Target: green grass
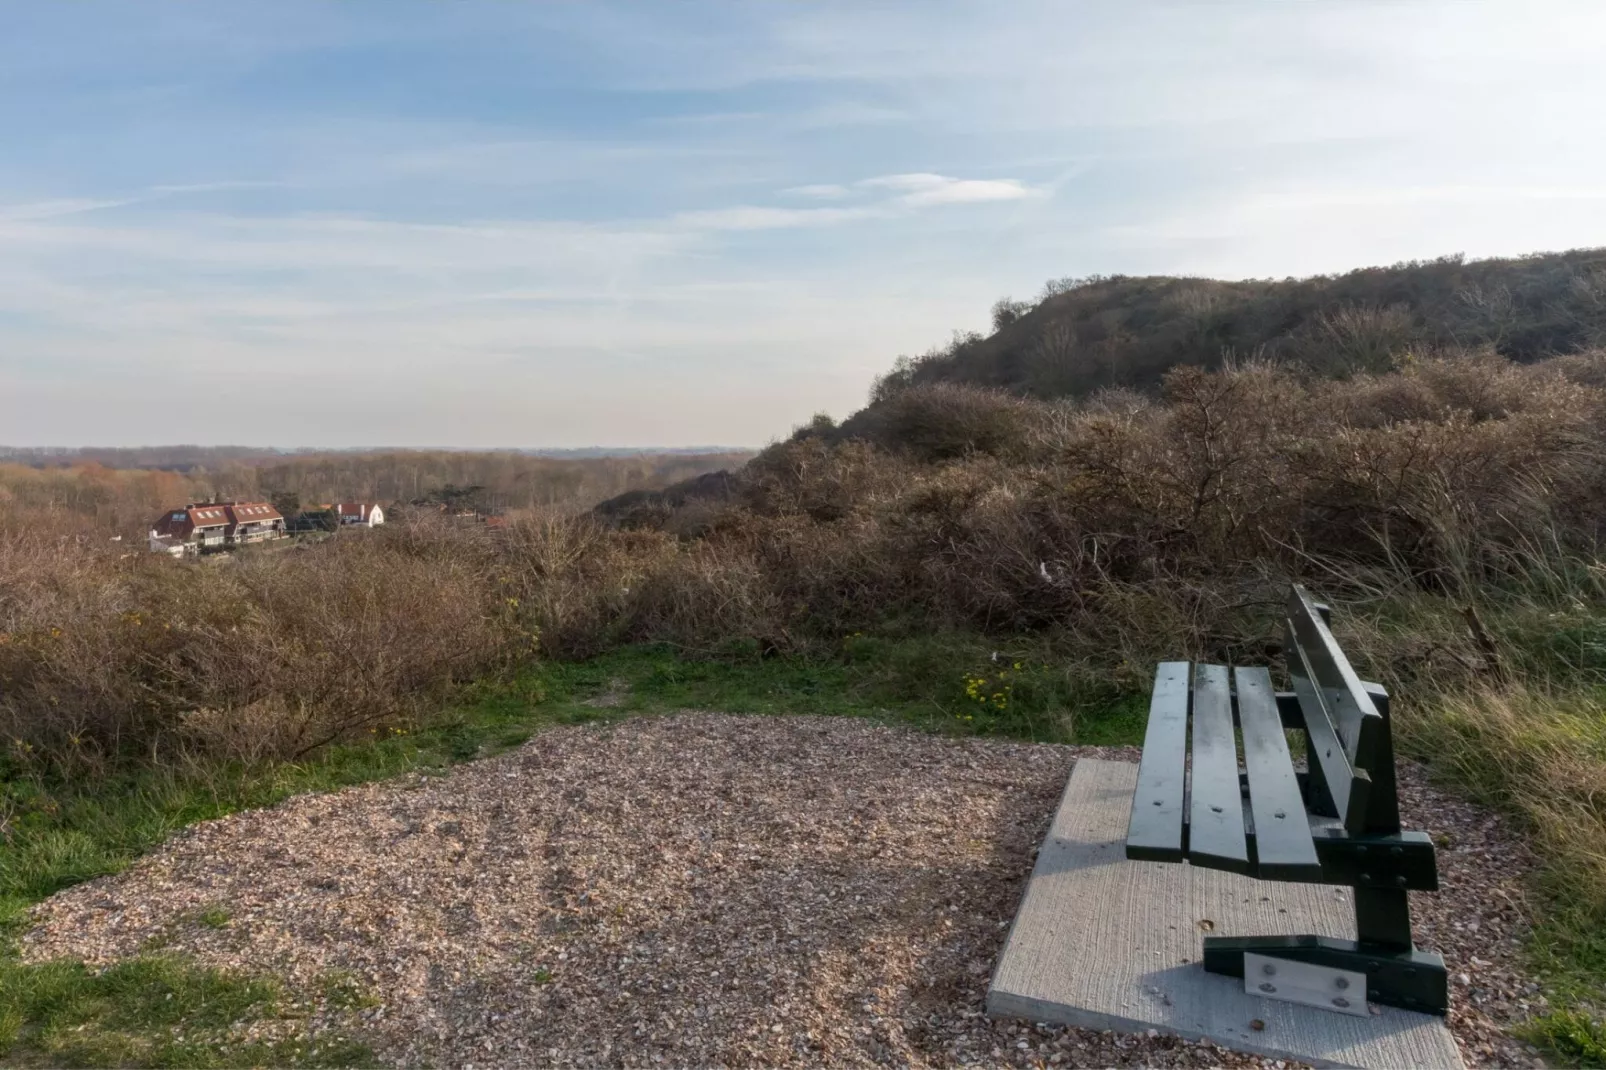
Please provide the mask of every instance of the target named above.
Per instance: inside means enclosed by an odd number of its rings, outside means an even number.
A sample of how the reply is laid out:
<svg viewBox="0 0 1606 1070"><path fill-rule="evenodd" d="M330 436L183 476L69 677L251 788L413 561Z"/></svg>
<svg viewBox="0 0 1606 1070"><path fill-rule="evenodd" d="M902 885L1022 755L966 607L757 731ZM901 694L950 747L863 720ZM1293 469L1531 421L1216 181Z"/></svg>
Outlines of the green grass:
<svg viewBox="0 0 1606 1070"><path fill-rule="evenodd" d="M231 919L230 913L224 908L217 906L212 906L200 912L196 919L204 926L213 929L221 929L227 927Z"/></svg>
<svg viewBox="0 0 1606 1070"><path fill-rule="evenodd" d="M960 635L892 640L856 635L816 657L762 657L755 647L735 645L716 658L691 659L666 646L627 647L586 662L538 664L513 677L464 688L455 704L423 727L392 726L363 739L330 747L303 762L256 765L202 763L124 773L83 789L0 768L0 811L10 815L0 847L0 934L19 931L29 907L65 887L119 870L184 826L247 808L269 806L297 793L329 790L406 773L432 772L518 746L546 727L692 708L748 714L817 714L873 718L942 732L1060 742L1133 743L1141 740L1144 696L1064 670L1039 640L1000 644ZM273 979L235 977L201 968L175 955L131 959L99 973L73 962L22 964L13 952L0 955L0 1061L13 1064L178 1066L349 1065L372 1061L358 1037L309 1040L292 1028L307 1000L337 1011L372 1004L350 978L331 975L313 992L292 999ZM245 1040L239 1029L251 1022L289 1023L285 1040ZM217 930L232 923L226 907L212 904L187 920Z"/></svg>
<svg viewBox="0 0 1606 1070"><path fill-rule="evenodd" d="M412 772L431 772L519 745L544 727L688 708L751 714L818 714L873 718L961 735L988 735L1049 742L1116 744L1141 742L1145 697L1055 666L1048 652L1030 642L995 646L964 635L893 641L853 635L830 657L767 658L739 651L724 658L691 660L662 645L625 648L585 662L540 664L511 679L484 682L463 690L457 703L423 728L390 727L367 739L335 745L302 762L250 766L219 762L136 771L99 780L87 791L12 770L0 780L0 811L10 815L0 849L0 924L13 923L30 905L67 886L116 871L184 826L244 809L272 805L294 794L329 790ZM968 681L985 681L973 694ZM226 914L206 923L227 924Z"/></svg>
<svg viewBox="0 0 1606 1070"><path fill-rule="evenodd" d="M1606 1067L1606 853L1606 808L1601 801L1601 785L1606 782L1606 614L1584 580L1561 576L1556 586L1565 596L1550 601L1492 599L1480 611L1500 653L1508 680L1436 689L1408 688L1406 694L1416 696L1397 725L1403 751L1427 763L1435 778L1462 795L1507 814L1533 846L1540 861L1529 900L1533 925L1526 949L1531 973L1543 984L1550 1011L1521 1028L1521 1035L1545 1049L1550 1059L1571 1065Z"/></svg>
<svg viewBox="0 0 1606 1070"><path fill-rule="evenodd" d="M764 657L739 645L717 658L688 659L667 646L637 646L611 652L585 662L545 664L512 687L539 696L543 708L561 721L687 708L751 714L804 714L867 717L953 734L1112 745L1141 743L1146 696L1059 665L1042 640L989 643L967 635L942 635L912 639L887 639L853 634L828 657ZM610 707L587 706L600 695L618 703Z"/></svg>
<svg viewBox="0 0 1606 1070"><path fill-rule="evenodd" d="M1588 1067L1606 1066L1606 1025L1586 1013L1574 1010L1565 1010L1545 1015L1532 1021L1521 1031L1528 1040L1546 1049L1569 1065Z"/></svg>
<svg viewBox="0 0 1606 1070"><path fill-rule="evenodd" d="M807 714L870 718L948 734L1105 745L1141 743L1148 681L1129 666L1109 675L1067 660L1044 639L1002 641L952 634L894 638L853 634L813 656L764 657L756 644L733 643L715 656L690 657L664 644L626 647L583 662L544 663L463 689L455 702L422 727L393 726L296 763L247 766L213 763L138 772L101 781L91 793L16 774L0 782L0 806L9 817L0 851L0 923L15 931L27 907L63 887L118 870L184 825L311 791L325 791L405 773L433 773L517 746L548 727L693 709L760 715ZM373 1003L350 978L331 974L312 992L288 996L276 981L219 975L172 956L138 959L98 974L74 963L24 964L0 957L0 1059L12 1063L175 1066L360 1064L372 1057L356 1035L311 1042L294 1028L306 1005L351 1011ZM1524 1034L1560 1061L1606 1067L1598 1009L1606 976L1606 942L1589 911L1595 897L1559 894L1549 881L1563 870L1555 859L1539 888L1543 905L1530 951L1556 1011L1531 1023ZM1602 727L1596 695L1579 704L1530 702L1532 717L1517 735L1491 736L1497 724L1481 714L1451 722L1437 711L1405 734L1458 790L1524 816L1509 794L1524 778L1515 759L1563 730L1578 736L1577 751L1606 754ZM1588 613L1492 618L1492 628L1533 633L1519 668L1553 679L1591 680L1600 629ZM252 1021L281 1025L285 1037L272 1043L243 1039L239 1026ZM232 922L220 903L200 910L186 922L219 930ZM1548 645L1538 639L1548 625L1556 629Z"/></svg>
<svg viewBox="0 0 1606 1070"><path fill-rule="evenodd" d="M372 1053L359 1041L339 1033L312 1038L293 1033L271 1039L245 1037L241 1028L274 1020L292 1023L303 1009L288 1002L281 986L273 980L232 976L167 956L144 956L95 971L78 962L59 960L38 964L0 963L0 1047L8 1064L27 1065L200 1067L245 1066L344 1066L372 1064Z"/></svg>

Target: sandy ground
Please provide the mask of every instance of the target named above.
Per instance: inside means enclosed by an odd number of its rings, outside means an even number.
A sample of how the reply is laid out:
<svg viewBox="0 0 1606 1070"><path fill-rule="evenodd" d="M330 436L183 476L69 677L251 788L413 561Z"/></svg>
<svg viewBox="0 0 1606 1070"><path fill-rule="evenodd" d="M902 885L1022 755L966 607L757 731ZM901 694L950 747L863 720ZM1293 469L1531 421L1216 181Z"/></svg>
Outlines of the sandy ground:
<svg viewBox="0 0 1606 1070"><path fill-rule="evenodd" d="M310 797L192 827L120 875L73 887L40 906L24 947L32 960L65 954L103 963L160 944L222 967L277 973L312 990L336 973L352 977L378 1006L322 1012L312 1026L357 1026L386 1061L401 1065L581 1064L663 1066L807 1064L1261 1065L1256 1058L1175 1040L986 1020L981 1011L988 980L1042 835L1077 756L1136 759L1135 751L946 739L849 719L743 717L692 713L549 731L511 754L458 767L445 777L413 777ZM1408 825L1442 835L1443 894L1415 897L1420 944L1444 952L1452 964L1453 1028L1469 1064L1533 1063L1532 1052L1498 1029L1537 996L1516 965L1524 917L1520 889L1531 858L1495 818L1428 789L1417 769L1401 771ZM198 916L221 906L230 922L210 928Z"/></svg>

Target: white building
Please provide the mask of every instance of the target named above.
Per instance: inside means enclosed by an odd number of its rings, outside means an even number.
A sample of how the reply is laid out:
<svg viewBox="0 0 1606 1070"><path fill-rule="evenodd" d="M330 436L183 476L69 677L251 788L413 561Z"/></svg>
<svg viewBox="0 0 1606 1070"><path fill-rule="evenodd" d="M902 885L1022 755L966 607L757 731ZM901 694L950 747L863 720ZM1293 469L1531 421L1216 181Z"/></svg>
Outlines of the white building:
<svg viewBox="0 0 1606 1070"><path fill-rule="evenodd" d="M332 509L340 525L357 525L372 527L384 524L383 509L376 503L345 502L334 505Z"/></svg>

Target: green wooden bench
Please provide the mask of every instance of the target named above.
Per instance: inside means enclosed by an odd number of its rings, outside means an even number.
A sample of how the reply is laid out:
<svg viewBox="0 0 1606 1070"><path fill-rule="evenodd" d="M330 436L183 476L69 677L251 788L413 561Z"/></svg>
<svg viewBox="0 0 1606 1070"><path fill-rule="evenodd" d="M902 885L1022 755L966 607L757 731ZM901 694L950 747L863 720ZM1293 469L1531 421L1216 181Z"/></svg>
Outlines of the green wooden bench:
<svg viewBox="0 0 1606 1070"><path fill-rule="evenodd" d="M1267 668L1166 662L1159 664L1126 844L1128 859L1188 863L1268 880L1342 885L1353 888L1357 941L1315 935L1206 937L1204 969L1246 979L1246 987L1269 996L1366 1014L1366 999L1436 1015L1448 1012L1447 974L1442 957L1414 948L1407 892L1439 887L1434 846L1425 833L1401 831L1387 691L1360 680L1329 630L1328 609L1295 585L1287 602L1285 651L1293 692L1275 693ZM1302 733L1309 772L1296 770L1286 734L1289 729Z"/></svg>

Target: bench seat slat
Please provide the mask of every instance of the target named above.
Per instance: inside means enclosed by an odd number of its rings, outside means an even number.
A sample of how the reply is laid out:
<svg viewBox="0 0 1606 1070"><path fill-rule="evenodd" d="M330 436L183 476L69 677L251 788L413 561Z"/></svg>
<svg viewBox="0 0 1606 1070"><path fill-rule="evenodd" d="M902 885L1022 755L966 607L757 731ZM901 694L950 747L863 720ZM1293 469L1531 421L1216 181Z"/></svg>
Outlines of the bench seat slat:
<svg viewBox="0 0 1606 1070"><path fill-rule="evenodd" d="M1234 674L1256 845L1256 876L1268 879L1320 881L1322 872L1268 671L1264 668L1237 667Z"/></svg>
<svg viewBox="0 0 1606 1070"><path fill-rule="evenodd" d="M1239 872L1248 872L1249 862L1227 667L1218 665L1198 665L1194 675L1192 765L1189 844L1188 856L1196 864Z"/></svg>
<svg viewBox="0 0 1606 1070"><path fill-rule="evenodd" d="M1187 661L1161 662L1157 670L1127 840L1127 858L1158 861L1181 861L1184 857L1184 832L1188 715L1191 664Z"/></svg>

